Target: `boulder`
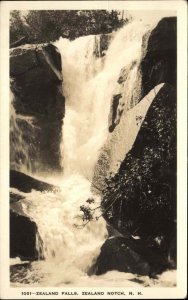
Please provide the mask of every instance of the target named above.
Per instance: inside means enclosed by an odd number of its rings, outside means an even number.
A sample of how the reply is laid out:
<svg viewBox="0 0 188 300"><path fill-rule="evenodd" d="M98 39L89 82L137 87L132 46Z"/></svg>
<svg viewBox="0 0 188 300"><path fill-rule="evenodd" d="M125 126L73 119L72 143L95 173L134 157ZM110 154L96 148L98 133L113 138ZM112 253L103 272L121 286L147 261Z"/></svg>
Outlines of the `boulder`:
<svg viewBox="0 0 188 300"><path fill-rule="evenodd" d="M51 44L46 44L44 45L25 45L10 49L10 69L11 83L10 85L14 98L12 102L17 120L16 126L19 127L20 134L24 137L24 142L28 149L32 148L32 159L33 159L31 172L36 170L43 171L57 170L61 169L60 162L60 151L62 124L64 115L65 107L64 97L62 91L61 58L60 54L55 46ZM26 129L28 126L28 117L33 120L31 125L29 122L30 130ZM12 152L11 159L18 156ZM16 168L17 170L21 170L21 166ZM16 152L18 147L13 147ZM32 132L32 134L28 136L28 132ZM13 132L17 129L13 128Z"/></svg>
<svg viewBox="0 0 188 300"><path fill-rule="evenodd" d="M31 221L28 217L18 214L11 210L10 213L10 258L20 257L21 260L37 260L38 258L39 253L37 252L36 245L37 227L35 223Z"/></svg>
<svg viewBox="0 0 188 300"><path fill-rule="evenodd" d="M129 238L119 237L113 237L106 240L101 249L100 255L99 256L94 267L96 275L100 275L108 271L115 270L122 272L126 272L141 275L145 275L153 277L157 274L161 273L167 266L167 262L163 256L159 248L156 244L149 244L147 245L140 240L136 240L130 237Z"/></svg>
<svg viewBox="0 0 188 300"><path fill-rule="evenodd" d="M107 180L107 188L102 191L104 196L102 203L105 211L105 217L110 224L116 228L123 234L127 231L132 235L138 236L145 241L149 239L159 239L164 252L167 258L171 246L171 242L176 235L176 90L168 84L165 84L158 93L151 105L142 124L132 148L128 153L120 166L118 173Z"/></svg>
<svg viewBox="0 0 188 300"><path fill-rule="evenodd" d="M25 193L28 193L32 191L33 189L39 191L59 191L59 187L53 185L36 179L23 173L14 170L10 170L10 187L15 188ZM17 201L21 199L21 196L12 193L12 201L14 202L16 201L16 196L18 200ZM15 200L13 201L13 197Z"/></svg>
<svg viewBox="0 0 188 300"><path fill-rule="evenodd" d="M10 77L16 77L21 76L21 79L24 80L25 84L33 86L34 85L39 85L48 83L53 81L62 80L61 69L61 57L59 52L57 48L51 44L40 45L34 44L27 44L25 45L19 46L15 48L10 49Z"/></svg>

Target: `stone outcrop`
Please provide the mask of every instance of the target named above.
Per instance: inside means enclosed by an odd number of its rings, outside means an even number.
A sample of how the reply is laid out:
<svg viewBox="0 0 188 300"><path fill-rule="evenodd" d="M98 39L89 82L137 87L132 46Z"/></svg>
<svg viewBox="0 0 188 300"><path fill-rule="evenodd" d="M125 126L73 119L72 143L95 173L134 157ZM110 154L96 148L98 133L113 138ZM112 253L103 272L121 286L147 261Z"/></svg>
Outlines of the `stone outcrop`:
<svg viewBox="0 0 188 300"><path fill-rule="evenodd" d="M38 259L38 253L36 249L36 243L37 227L35 223L31 221L28 217L18 214L11 210L10 213L10 258L19 257L23 260L34 260Z"/></svg>
<svg viewBox="0 0 188 300"><path fill-rule="evenodd" d="M162 19L153 30L151 33L147 44L146 53L141 62L142 84L142 97L146 95L149 91L157 85L164 82L176 86L176 80L177 60L177 21L176 17L168 17ZM145 47L144 43L145 37L143 37L143 48Z"/></svg>
<svg viewBox="0 0 188 300"><path fill-rule="evenodd" d="M10 49L10 77L17 77L26 74L26 76L21 78L27 85L38 85L51 82L52 81L57 81L57 79L62 80L61 69L61 58L59 53L56 47L51 44L41 45L37 45L27 44L14 48Z"/></svg>
<svg viewBox="0 0 188 300"><path fill-rule="evenodd" d="M60 148L62 121L64 114L64 98L62 94L61 57L56 47L50 44L44 45L25 45L10 49L10 70L11 82L10 86L14 96L12 101L11 116L11 131L10 135L11 159L11 166L17 170L23 169L23 164L26 170L35 171L36 166L38 171L56 170L60 168ZM37 250L36 245L40 239L37 228L37 225L26 216L22 208L21 202L25 197L14 189L10 194L10 257L19 257L23 260L34 260L39 258L39 254ZM29 193L34 189L38 191L57 191L59 188L49 184L38 180L15 170L10 170L10 187L25 193Z"/></svg>
<svg viewBox="0 0 188 300"><path fill-rule="evenodd" d="M176 261L175 246L176 226L176 90L171 86L166 83L161 89L150 106L131 150L130 150L121 164L118 173L107 181L107 189L102 192L104 193L103 204L104 209L108 209L105 215L108 222L123 234L129 232L130 235L137 236L145 241L150 240L158 240L158 241L166 259L170 254L173 267Z"/></svg>
<svg viewBox="0 0 188 300"><path fill-rule="evenodd" d="M39 191L52 191L56 192L59 191L59 187L53 185L36 179L23 173L14 170L10 170L10 187L15 188L25 193L28 193L32 191L33 189ZM13 199L13 196L12 197Z"/></svg>
<svg viewBox="0 0 188 300"><path fill-rule="evenodd" d="M60 148L62 121L64 116L64 98L62 94L61 57L56 47L51 44L44 45L26 45L10 49L10 65L11 89L14 95L14 99L13 103L16 114L19 116L19 127L24 130L26 117L32 117L35 130L34 134L35 138L31 143L28 135L28 144L31 144L34 149L33 153L36 154L33 161L37 162L37 169L47 170L60 168ZM27 132L26 134L25 140L27 144Z"/></svg>
<svg viewBox="0 0 188 300"><path fill-rule="evenodd" d="M155 88L162 83L168 83L176 88L176 82L177 48L176 44L177 40L177 24L176 17L168 17L160 20L156 26L152 30L146 31L142 38L141 49L142 53L140 57L132 61L126 66L122 66L116 86L113 96L112 94L108 126L109 131L108 138L100 154L95 170L94 180L101 189L104 185L104 178L110 174L117 172L117 171L122 160L127 153L127 148L133 147L129 138L132 134L132 120L130 126L130 120L129 116L137 110L138 105L153 90L156 95ZM130 134L127 137L127 129L129 127ZM138 110L138 117L141 115ZM116 151L116 147L118 147L118 152Z"/></svg>
<svg viewBox="0 0 188 300"><path fill-rule="evenodd" d="M156 86L161 83L168 83L172 85L176 85L176 76L177 54L177 24L176 17L170 17L166 18L163 18L151 32L147 32L143 37L142 46L142 58L139 64L137 74L136 86L132 87L132 95L127 95L132 98L130 105L126 109L126 104L122 108L122 104L119 99L123 98L127 88L126 83L132 70L135 68L138 63L137 61L133 61L129 66L123 67L120 73L118 81L120 94L113 95L112 99L111 116L109 123L109 132L112 132L119 123L123 110L130 109L146 95L151 90ZM139 83L139 77L142 80ZM141 90L139 93L139 89Z"/></svg>
<svg viewBox="0 0 188 300"><path fill-rule="evenodd" d="M93 269L95 269L95 274L100 275L107 272L107 271L116 270L123 272L131 273L140 275L144 275L152 277L155 277L155 275L160 273L168 267L168 263L160 249L156 243L145 243L141 240L136 240L132 238L118 237L112 237L107 239L101 248L101 252L99 256Z"/></svg>

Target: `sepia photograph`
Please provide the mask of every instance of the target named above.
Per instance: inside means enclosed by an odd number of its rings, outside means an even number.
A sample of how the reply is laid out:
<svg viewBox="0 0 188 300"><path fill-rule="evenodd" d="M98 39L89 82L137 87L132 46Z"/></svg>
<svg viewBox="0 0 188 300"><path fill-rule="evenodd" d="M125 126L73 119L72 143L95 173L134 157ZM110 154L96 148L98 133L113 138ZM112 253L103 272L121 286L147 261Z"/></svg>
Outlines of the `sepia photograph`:
<svg viewBox="0 0 188 300"><path fill-rule="evenodd" d="M184 160L186 137L181 138L182 132L186 133L185 113L181 117L178 113L186 110L185 72L179 58L180 41L178 28L182 28L180 14L185 18L186 5L184 1L15 1L3 1L6 12L1 23L1 29L6 27L4 38L6 45L2 51L5 55L6 72L0 83L7 81L2 92L1 103L6 102L1 107L7 124L1 140L2 186L4 191L2 195L1 258L3 269L0 288L3 299L41 299L109 299L169 298L186 297L186 253L186 200ZM183 86L181 92L179 86L180 80ZM177 278L181 272L182 280ZM180 122L184 129L179 129ZM7 291L2 285L7 284ZM185 48L182 43L183 54Z"/></svg>

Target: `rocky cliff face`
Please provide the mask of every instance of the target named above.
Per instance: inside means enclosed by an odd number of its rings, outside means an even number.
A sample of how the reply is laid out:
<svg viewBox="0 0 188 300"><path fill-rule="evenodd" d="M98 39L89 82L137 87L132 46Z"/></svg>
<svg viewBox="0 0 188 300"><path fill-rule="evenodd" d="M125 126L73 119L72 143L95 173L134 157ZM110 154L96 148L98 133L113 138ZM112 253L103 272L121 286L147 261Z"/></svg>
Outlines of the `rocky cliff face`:
<svg viewBox="0 0 188 300"><path fill-rule="evenodd" d="M103 183L100 187L102 191L104 215L108 223L129 240L123 244L127 245L149 264L150 271L155 269L154 273L160 271L152 267L140 249L135 250L134 244L128 245L133 236L146 246L145 250L141 247L144 252L152 245L159 248L161 253L159 257L163 258L163 262L157 264L162 267L174 267L176 263L176 141L176 40L176 18L164 18L158 24L147 36L148 41L146 44L146 36L143 37L143 57L140 63L139 70L141 77L141 98L139 103L124 113L119 104L122 94L117 95L113 98L108 140L99 159L94 180L98 186L97 177ZM102 249L101 256L108 256L108 262L102 267L99 260L98 272L103 273L107 270L131 267L127 265L120 267L118 261L109 265L114 251L124 251L121 247L115 250L111 243L106 243ZM126 82L129 71L123 68L118 83ZM124 134L123 140L119 138ZM125 256L129 254L123 252ZM144 268L140 272L144 272ZM117 123L118 114L119 118Z"/></svg>
<svg viewBox="0 0 188 300"><path fill-rule="evenodd" d="M177 55L176 42L177 38L176 25L176 17L170 17L168 18L163 18L152 31L148 31L142 38L142 52L140 61L133 61L130 65L123 67L119 75L118 83L118 93L112 96L110 113L109 118L109 133L108 138L99 158L99 161L96 167L94 180L100 179L100 187L103 186L102 182L104 177L111 173L116 173L119 167L121 162L133 144L135 138L130 138L136 135L147 110L147 107L144 114L144 108L139 107L144 105L137 103L142 102L144 97L149 98L153 100L157 91L157 86L162 83L168 83L175 87L176 87L176 73ZM135 119L138 124L137 132L135 132L131 119ZM116 150L118 144L118 148L119 155ZM144 100L147 103L147 99ZM141 117L139 122L139 116Z"/></svg>
<svg viewBox="0 0 188 300"><path fill-rule="evenodd" d="M170 85L166 84L161 89L153 101L142 124L133 146L122 162L116 175L108 179L106 183L107 187L103 192L103 201L104 215L108 223L119 231L124 236L129 237L128 240L133 238L131 236L138 238L144 245L145 249L141 246L136 252L142 259L152 244L157 251L159 256L164 261L154 266L149 265L153 273L158 272L160 268L168 268L175 267L176 263L176 161L176 90ZM103 247L101 255L105 255L107 248ZM133 240L133 244L130 248L135 251L134 244L137 242ZM108 264L104 268L112 269ZM147 262L150 257L145 256ZM107 250L108 253L114 249ZM112 268L117 268L118 262L116 266Z"/></svg>
<svg viewBox="0 0 188 300"><path fill-rule="evenodd" d="M24 196L19 194L18 190L28 194L32 189L42 191L50 190L57 191L57 187L51 185L33 178L17 171L21 170L27 172L43 171L56 170L60 169L60 151L61 131L64 114L64 99L62 92L61 57L56 47L50 44L46 45L26 45L17 47L10 50L10 75L11 79L10 86L12 92L11 103L10 138L10 166L13 170L10 173L10 187L15 190L10 192L10 257L19 257L24 260L33 260L41 258L36 246L40 241L40 237L38 233L37 224L24 214L20 200L24 199Z"/></svg>
<svg viewBox="0 0 188 300"><path fill-rule="evenodd" d="M61 75L61 57L56 47L50 44L45 45L24 45L10 50L10 70L11 82L10 86L14 96L13 104L18 132L16 132L14 123L11 136L12 148L12 157L13 168L19 169L19 161L23 162L22 155L16 149L16 145L17 136L22 134L22 141L26 149L28 144L29 151L28 155L34 160L30 163L31 171L34 171L37 163L37 169L45 170L52 169L57 169L61 166L59 162L60 156L60 151L59 147L61 138L61 133L62 121L64 114L64 98L62 94L61 87L62 78ZM14 163L17 159L17 164ZM28 123L28 116L30 121Z"/></svg>
<svg viewBox="0 0 188 300"><path fill-rule="evenodd" d="M133 146L124 159L117 174L108 182L108 186L112 188L113 192L113 196L117 198L116 204L112 205L113 209L113 216L118 222L120 219L133 235L137 235L145 237L151 235L155 237L162 234L166 231L168 236L168 230L175 226L176 214L175 215L176 207L176 92L174 88L166 84L156 96L147 113ZM109 188L109 195L104 197L104 206L112 192Z"/></svg>
<svg viewBox="0 0 188 300"><path fill-rule="evenodd" d="M151 33L148 40L147 47L145 44L145 37L143 37L143 47L146 47L146 54L143 58L141 63L142 83L142 97L146 95L149 91L157 85L163 82L176 86L176 81L177 59L177 22L176 17L168 17L161 20Z"/></svg>

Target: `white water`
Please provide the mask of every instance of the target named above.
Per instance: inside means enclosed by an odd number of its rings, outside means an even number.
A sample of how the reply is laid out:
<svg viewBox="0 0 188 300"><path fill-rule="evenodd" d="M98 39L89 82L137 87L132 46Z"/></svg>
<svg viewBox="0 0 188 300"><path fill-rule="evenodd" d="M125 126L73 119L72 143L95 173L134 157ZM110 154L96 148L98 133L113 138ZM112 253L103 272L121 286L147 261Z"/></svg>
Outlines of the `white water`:
<svg viewBox="0 0 188 300"><path fill-rule="evenodd" d="M114 37L104 58L94 56L94 54L100 46L100 37L93 36L81 37L71 42L66 39L61 39L54 44L60 49L62 58L63 70L63 89L66 100L66 111L63 128L62 152L63 158L62 163L66 173L77 172L83 174L87 177L92 178L94 169L101 147L103 146L108 134L108 121L110 110L111 102L113 94L119 93L121 88L117 82L120 75L121 69L130 66L134 61L134 67L130 71L124 89L123 97L121 101L124 103L124 109L128 109L136 104L139 100L141 80L138 69L142 53L142 38L144 34L152 26L137 22L129 24L117 32Z"/></svg>
<svg viewBox="0 0 188 300"><path fill-rule="evenodd" d="M112 96L120 91L120 87L117 82L122 68L129 68L134 61L134 67L129 71L127 82L125 83L123 97L124 109L128 109L134 106L139 100L140 88L140 77L138 68L142 53L142 37L152 25L134 22L116 32L105 57L101 58L94 55L100 46L100 38L93 36L82 37L71 42L65 39L60 39L56 44L61 52L63 67L63 89L66 100L66 108L63 129L63 136L61 145L62 161L64 172L61 183L61 192L57 193L50 192L44 193L34 191L26 196L22 203L23 212L31 217L37 224L40 235L43 241L45 261L39 261L32 264L32 270L27 272L27 279L32 285L57 286L68 284L80 285L85 284L97 285L102 282L118 286L122 280L122 274L116 276L121 280L112 282L110 273L100 277L102 281L96 278L90 279L85 275L99 254L101 246L106 238L107 234L105 222L101 216L96 222L92 221L79 230L77 225L84 225L81 216L80 206L84 204L92 209L100 205L100 198L90 192L90 185L101 148L104 144L108 136L108 123ZM124 274L125 284L136 285L127 281L131 275ZM88 198L94 198L94 204L90 205L86 202ZM101 213L98 208L93 217L99 217Z"/></svg>

